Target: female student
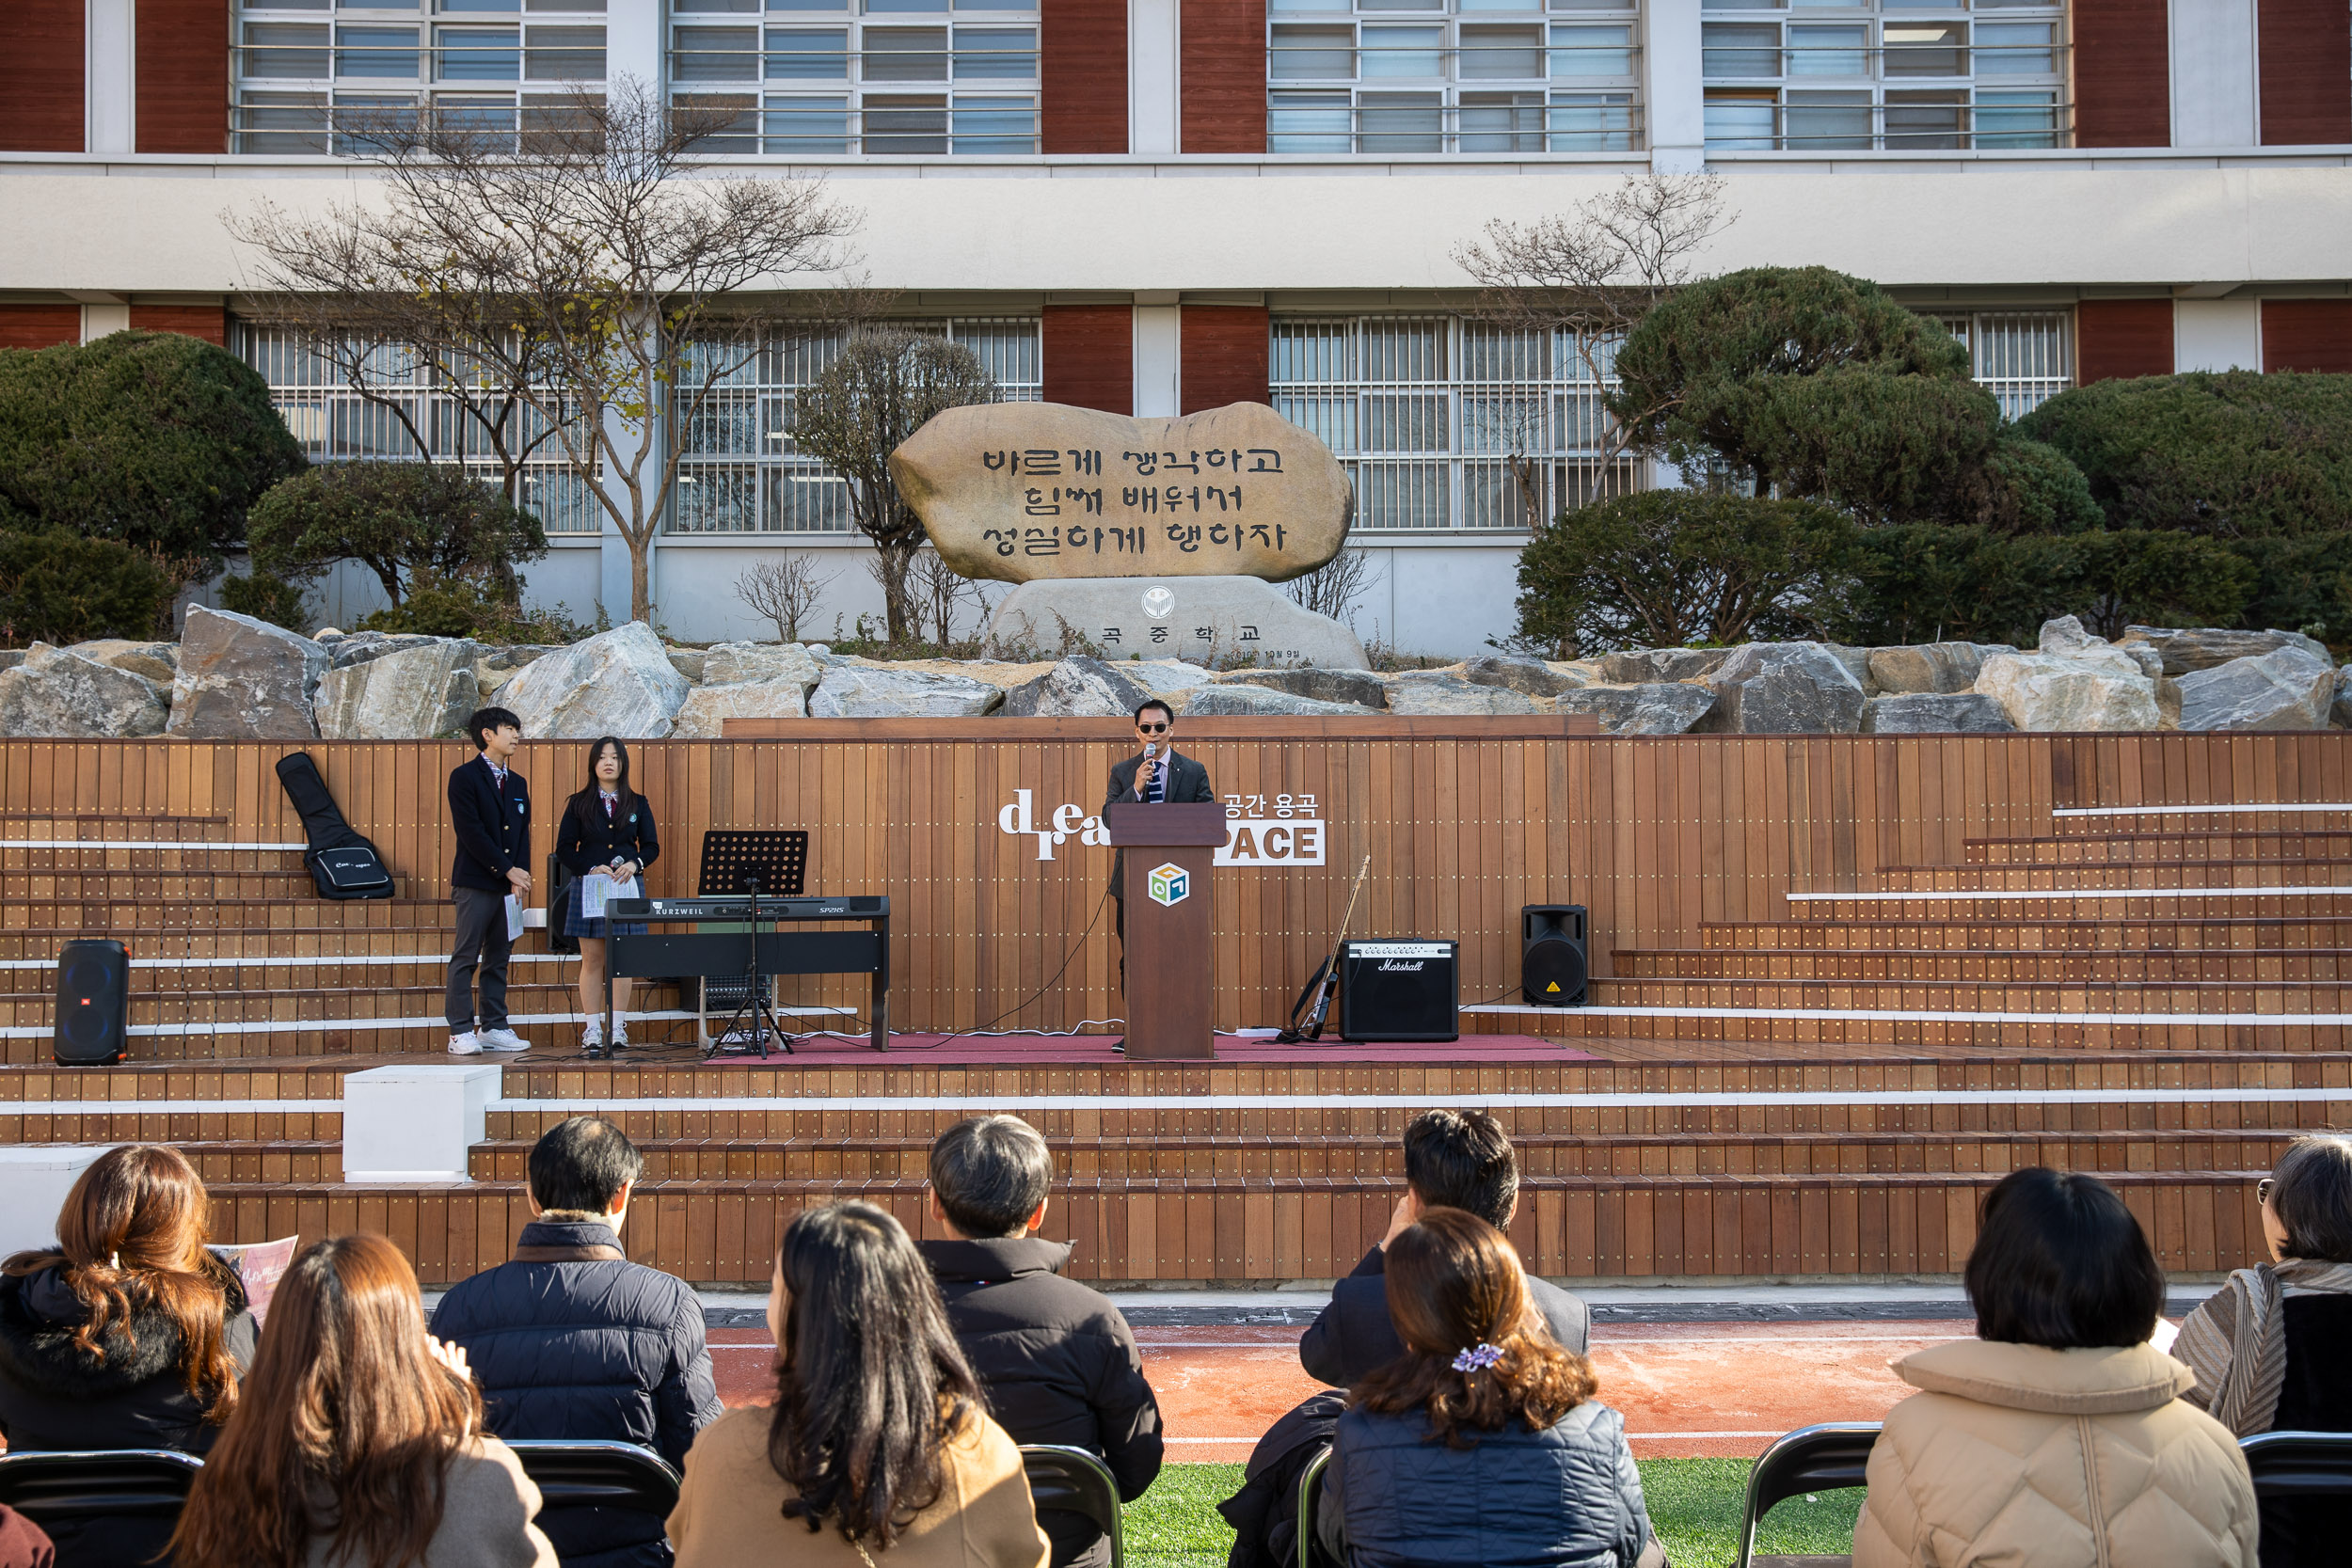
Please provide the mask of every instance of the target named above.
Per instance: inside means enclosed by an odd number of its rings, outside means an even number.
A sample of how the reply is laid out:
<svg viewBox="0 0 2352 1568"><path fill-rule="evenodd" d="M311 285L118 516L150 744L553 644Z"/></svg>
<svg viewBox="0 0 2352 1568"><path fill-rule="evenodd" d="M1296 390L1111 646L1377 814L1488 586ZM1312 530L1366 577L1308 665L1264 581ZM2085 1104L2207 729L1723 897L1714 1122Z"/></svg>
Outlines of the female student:
<svg viewBox="0 0 2352 1568"><path fill-rule="evenodd" d="M582 898L592 878L602 878L607 895L641 875L660 854L657 828L649 803L630 786L628 752L621 739L608 736L592 742L587 753L589 783L569 799L558 825L556 853L574 879L565 907L565 930L579 941L580 954L580 994L585 1021L583 1044L592 1050L603 1047L603 1013L608 936L643 934L644 924L615 922L583 913ZM615 976L612 982L612 1049L628 1046L626 1017L632 984L629 977Z"/></svg>

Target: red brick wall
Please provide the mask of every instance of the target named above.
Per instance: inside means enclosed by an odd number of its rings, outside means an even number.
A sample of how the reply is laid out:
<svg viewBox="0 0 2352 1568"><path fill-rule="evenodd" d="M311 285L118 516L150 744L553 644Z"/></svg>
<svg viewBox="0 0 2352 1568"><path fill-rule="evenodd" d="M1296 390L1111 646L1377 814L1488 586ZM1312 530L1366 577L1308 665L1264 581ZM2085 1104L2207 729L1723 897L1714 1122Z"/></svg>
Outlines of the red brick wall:
<svg viewBox="0 0 2352 1568"><path fill-rule="evenodd" d="M2265 372L2290 371L2352 373L2352 299L2324 299L2316 300L2264 300L2261 309L2263 368Z"/></svg>
<svg viewBox="0 0 2352 1568"><path fill-rule="evenodd" d="M1134 408L1134 330L1132 307L1125 305L1045 306L1042 316L1041 346L1044 400L1126 415Z"/></svg>
<svg viewBox="0 0 2352 1568"><path fill-rule="evenodd" d="M85 0L7 0L0 4L0 150L80 151L85 148L86 110L86 65Z"/></svg>
<svg viewBox="0 0 2352 1568"><path fill-rule="evenodd" d="M2352 143L2352 31L2344 7L2334 0L2258 0L2258 55L2261 141L2267 146Z"/></svg>
<svg viewBox="0 0 2352 1568"><path fill-rule="evenodd" d="M2170 299L2088 300L2077 307L2077 381L2083 385L2105 379L2170 374L2174 372L2174 306Z"/></svg>
<svg viewBox="0 0 2352 1568"><path fill-rule="evenodd" d="M76 305L0 304L0 348L37 349L79 341L82 328L82 309Z"/></svg>
<svg viewBox="0 0 2352 1568"><path fill-rule="evenodd" d="M130 325L133 329L181 333L200 339L218 346L225 346L226 311L223 307L150 306L133 305L130 309Z"/></svg>
<svg viewBox="0 0 2352 1568"><path fill-rule="evenodd" d="M1253 153L1266 150L1266 0L1181 0L1181 150L1189 153Z"/></svg>
<svg viewBox="0 0 2352 1568"><path fill-rule="evenodd" d="M1044 153L1122 153L1128 150L1128 30L1125 0L1041 0L1041 146Z"/></svg>
<svg viewBox="0 0 2352 1568"><path fill-rule="evenodd" d="M1269 313L1263 307L1185 306L1181 312L1181 357L1182 412L1187 414L1237 402L1266 402L1268 397Z"/></svg>
<svg viewBox="0 0 2352 1568"><path fill-rule="evenodd" d="M2168 0L2074 0L2072 23L2075 140L2082 147L2166 147L2170 145ZM2340 13L2336 19L2340 26L2347 20Z"/></svg>
<svg viewBox="0 0 2352 1568"><path fill-rule="evenodd" d="M142 0L137 12L135 47L136 150L142 153L219 153L228 150L230 103L230 26L228 0Z"/></svg>

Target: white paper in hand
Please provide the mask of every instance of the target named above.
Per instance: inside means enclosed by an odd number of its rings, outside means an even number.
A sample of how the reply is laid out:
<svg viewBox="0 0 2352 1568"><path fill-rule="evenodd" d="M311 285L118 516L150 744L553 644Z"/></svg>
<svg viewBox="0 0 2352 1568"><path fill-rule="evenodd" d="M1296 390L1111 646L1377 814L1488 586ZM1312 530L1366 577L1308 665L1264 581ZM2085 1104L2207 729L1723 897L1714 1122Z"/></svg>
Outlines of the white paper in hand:
<svg viewBox="0 0 2352 1568"><path fill-rule="evenodd" d="M603 919L605 903L611 895L612 879L601 871L593 871L583 878L580 883L580 913L584 920Z"/></svg>
<svg viewBox="0 0 2352 1568"><path fill-rule="evenodd" d="M504 899L508 942L519 941L525 928L522 909L517 895L510 893Z"/></svg>

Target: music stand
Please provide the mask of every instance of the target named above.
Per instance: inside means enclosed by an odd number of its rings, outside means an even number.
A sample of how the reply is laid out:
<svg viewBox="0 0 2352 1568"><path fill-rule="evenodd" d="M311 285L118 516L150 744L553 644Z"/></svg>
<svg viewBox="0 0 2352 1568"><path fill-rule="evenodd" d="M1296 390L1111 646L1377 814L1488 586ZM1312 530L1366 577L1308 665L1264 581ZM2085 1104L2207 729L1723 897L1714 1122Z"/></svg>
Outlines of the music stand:
<svg viewBox="0 0 2352 1568"><path fill-rule="evenodd" d="M800 830L710 830L704 834L697 896L749 894L751 936L746 996L725 1026L713 1038L707 1055L721 1054L748 1021L751 1042L762 1058L768 1057L767 1037L771 1031L786 1054L793 1053L792 1037L785 1032L776 1014L760 957L760 900L762 896L793 897L803 895L809 834ZM742 1040L737 1038L734 1049L743 1050Z"/></svg>

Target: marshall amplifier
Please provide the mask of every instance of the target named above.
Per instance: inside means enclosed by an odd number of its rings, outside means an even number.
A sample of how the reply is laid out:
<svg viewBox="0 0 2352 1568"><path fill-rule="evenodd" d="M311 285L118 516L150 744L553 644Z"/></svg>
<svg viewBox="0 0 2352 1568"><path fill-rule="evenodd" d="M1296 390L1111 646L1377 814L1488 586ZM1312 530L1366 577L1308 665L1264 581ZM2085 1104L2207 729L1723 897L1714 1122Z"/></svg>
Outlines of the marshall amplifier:
<svg viewBox="0 0 2352 1568"><path fill-rule="evenodd" d="M1342 943L1339 989L1343 1038L1351 1041L1452 1042L1458 1038L1459 989L1456 942L1449 941L1392 941L1352 940Z"/></svg>

